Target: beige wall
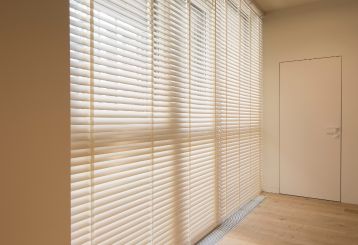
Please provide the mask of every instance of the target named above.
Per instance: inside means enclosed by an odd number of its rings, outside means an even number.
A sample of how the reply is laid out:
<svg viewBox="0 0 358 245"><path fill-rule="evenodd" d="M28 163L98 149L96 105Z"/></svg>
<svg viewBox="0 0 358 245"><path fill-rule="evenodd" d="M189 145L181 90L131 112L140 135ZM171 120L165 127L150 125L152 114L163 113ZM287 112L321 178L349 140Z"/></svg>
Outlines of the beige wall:
<svg viewBox="0 0 358 245"><path fill-rule="evenodd" d="M263 190L271 192L279 192L279 90L278 65L279 61L339 55L343 55L343 123L342 128L343 132L342 145L342 201L349 203L358 203L358 0L326 0L321 2L300 7L273 12L266 15L264 19L264 109L265 116L264 123L264 139ZM324 93L324 87L321 92Z"/></svg>
<svg viewBox="0 0 358 245"><path fill-rule="evenodd" d="M70 180L69 161L70 157L69 96L69 38L68 1L62 0L34 0L30 1L2 1L0 11L0 28L1 32L0 45L0 120L0 160L1 168L0 211L0 244L13 245L59 245L70 244Z"/></svg>

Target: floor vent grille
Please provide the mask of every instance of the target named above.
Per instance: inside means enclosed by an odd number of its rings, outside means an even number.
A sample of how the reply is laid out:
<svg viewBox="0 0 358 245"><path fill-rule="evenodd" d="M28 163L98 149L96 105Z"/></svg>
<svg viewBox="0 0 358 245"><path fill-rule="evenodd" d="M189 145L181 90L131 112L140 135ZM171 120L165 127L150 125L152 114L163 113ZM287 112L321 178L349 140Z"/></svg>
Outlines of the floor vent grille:
<svg viewBox="0 0 358 245"><path fill-rule="evenodd" d="M199 245L212 245L216 244L231 230L238 226L241 221L257 206L263 201L265 197L263 196L258 196L245 205L241 208L235 213L224 221L224 222L205 237L196 244Z"/></svg>

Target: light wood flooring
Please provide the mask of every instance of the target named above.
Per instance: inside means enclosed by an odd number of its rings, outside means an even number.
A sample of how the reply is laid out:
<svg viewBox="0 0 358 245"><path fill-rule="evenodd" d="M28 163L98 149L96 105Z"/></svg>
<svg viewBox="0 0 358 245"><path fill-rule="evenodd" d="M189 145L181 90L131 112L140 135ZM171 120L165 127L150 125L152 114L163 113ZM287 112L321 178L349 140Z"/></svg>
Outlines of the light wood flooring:
<svg viewBox="0 0 358 245"><path fill-rule="evenodd" d="M287 244L322 245L358 245L358 205L351 205L328 201L299 197L264 193L266 199L251 213L241 222L238 227L227 234L219 243L219 245L276 245Z"/></svg>

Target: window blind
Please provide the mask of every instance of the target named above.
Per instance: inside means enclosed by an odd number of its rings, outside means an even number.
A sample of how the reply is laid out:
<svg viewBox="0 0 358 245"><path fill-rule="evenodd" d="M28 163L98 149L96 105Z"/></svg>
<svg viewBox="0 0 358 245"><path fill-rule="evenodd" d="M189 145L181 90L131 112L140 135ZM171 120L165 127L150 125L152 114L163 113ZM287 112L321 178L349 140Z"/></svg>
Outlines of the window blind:
<svg viewBox="0 0 358 245"><path fill-rule="evenodd" d="M215 80L214 57L215 53L214 46L215 24L214 20L215 14L215 8L214 1L196 0L190 2L190 72L190 85L189 89L190 101L190 193L190 224L189 228L191 232L191 242L195 242L200 239L217 225L217 208L216 179L215 142Z"/></svg>
<svg viewBox="0 0 358 245"><path fill-rule="evenodd" d="M153 2L153 102L153 205L153 235L152 240L154 244L170 244L189 243L189 197L190 193L189 172L190 165L189 158L190 145L189 140L189 36L189 11L187 2L181 0L163 1L158 0Z"/></svg>
<svg viewBox="0 0 358 245"><path fill-rule="evenodd" d="M216 157L218 173L218 180L219 216L220 221L223 221L226 215L226 205L227 195L226 197L227 169L226 159L227 153L227 144L226 140L227 136L227 98L226 94L227 90L226 86L227 64L227 44L226 7L225 0L216 0L215 29L215 107L216 145Z"/></svg>
<svg viewBox="0 0 358 245"><path fill-rule="evenodd" d="M227 72L226 76L227 82L227 147L227 174L226 213L225 218L237 210L240 204L240 190L239 192L240 185L239 181L240 165L239 157L240 157L240 120L239 113L240 105L239 96L240 90L239 90L240 52L240 27L240 1L227 1L227 49L228 47L227 56Z"/></svg>
<svg viewBox="0 0 358 245"><path fill-rule="evenodd" d="M239 161L240 171L240 202L242 205L248 202L253 196L259 192L260 188L260 184L261 138L261 117L262 113L261 100L262 95L261 92L262 87L261 82L261 22L260 18L253 12L245 1L242 1L240 18L241 22L240 27L240 67L239 82L240 90L239 97L240 103L239 107L240 129L239 146L240 144L240 157Z"/></svg>
<svg viewBox="0 0 358 245"><path fill-rule="evenodd" d="M189 0L70 0L71 106L71 216L72 244L192 244L198 241L227 217L260 192L261 131L262 100L261 71L262 64L261 19L245 0Z"/></svg>

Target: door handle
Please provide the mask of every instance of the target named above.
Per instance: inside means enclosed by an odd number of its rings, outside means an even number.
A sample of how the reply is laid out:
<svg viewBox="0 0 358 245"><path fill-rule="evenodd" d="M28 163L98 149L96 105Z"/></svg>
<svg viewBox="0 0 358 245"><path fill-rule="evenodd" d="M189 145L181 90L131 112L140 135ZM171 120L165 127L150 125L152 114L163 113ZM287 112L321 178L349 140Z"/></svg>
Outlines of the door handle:
<svg viewBox="0 0 358 245"><path fill-rule="evenodd" d="M326 129L326 134L334 138L339 138L340 136L340 127L329 127L327 128Z"/></svg>

